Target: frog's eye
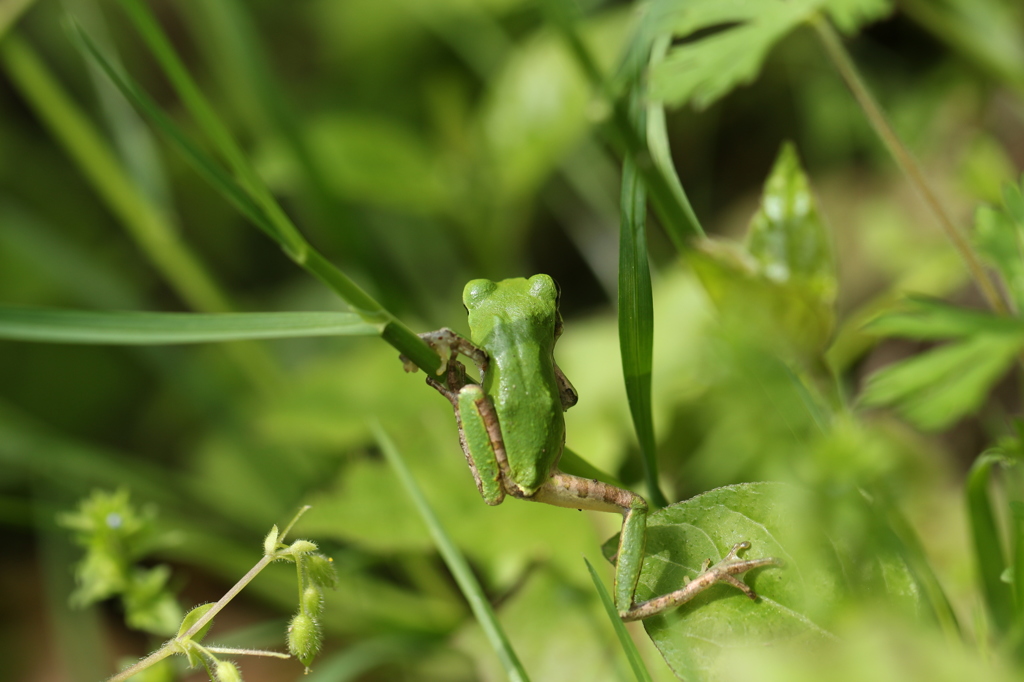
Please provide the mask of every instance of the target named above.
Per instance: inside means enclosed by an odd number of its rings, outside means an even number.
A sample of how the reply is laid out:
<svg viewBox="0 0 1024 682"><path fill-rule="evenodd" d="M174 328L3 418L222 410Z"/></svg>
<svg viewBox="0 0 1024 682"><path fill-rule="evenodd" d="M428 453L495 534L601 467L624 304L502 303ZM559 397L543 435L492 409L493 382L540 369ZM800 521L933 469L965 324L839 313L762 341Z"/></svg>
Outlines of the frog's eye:
<svg viewBox="0 0 1024 682"><path fill-rule="evenodd" d="M469 281L464 289L463 296L463 302L465 307L475 307L482 301L488 297L497 288L497 284L489 280L483 279L478 279Z"/></svg>

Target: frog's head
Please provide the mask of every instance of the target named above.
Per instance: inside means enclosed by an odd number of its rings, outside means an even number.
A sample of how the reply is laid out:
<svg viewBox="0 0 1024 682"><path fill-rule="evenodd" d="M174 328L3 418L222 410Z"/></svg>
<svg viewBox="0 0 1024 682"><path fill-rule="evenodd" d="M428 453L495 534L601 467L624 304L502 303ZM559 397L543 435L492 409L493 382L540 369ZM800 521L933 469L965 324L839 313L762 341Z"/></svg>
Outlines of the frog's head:
<svg viewBox="0 0 1024 682"><path fill-rule="evenodd" d="M543 274L538 274L528 278L514 278L495 282L485 279L472 280L466 285L463 295L463 302L471 318L476 318L482 320L491 316L497 316L509 321L516 320L528 320L542 328L546 323L554 325L552 329L555 339L561 334L561 317L558 312L559 294L558 286L550 276Z"/></svg>

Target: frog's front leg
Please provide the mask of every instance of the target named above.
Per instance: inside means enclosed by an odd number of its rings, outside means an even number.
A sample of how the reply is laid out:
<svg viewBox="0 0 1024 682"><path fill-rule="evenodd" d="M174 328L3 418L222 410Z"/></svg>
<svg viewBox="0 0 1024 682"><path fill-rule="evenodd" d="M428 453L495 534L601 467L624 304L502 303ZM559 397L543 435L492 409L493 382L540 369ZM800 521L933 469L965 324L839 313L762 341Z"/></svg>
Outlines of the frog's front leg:
<svg viewBox="0 0 1024 682"><path fill-rule="evenodd" d="M620 513L624 516L617 554L614 591L616 607L621 618L626 621L640 620L681 605L709 587L720 582L729 584L741 590L751 598L756 600L756 595L751 588L733 576L764 566L780 566L781 562L775 558L740 559L737 553L750 547L750 542L737 543L723 560L712 566L708 559L699 575L680 589L638 604L634 603L634 595L642 564L646 534L647 503L641 497L629 491L592 479L583 478L555 471L550 479L532 496L527 499L563 507Z"/></svg>
<svg viewBox="0 0 1024 682"><path fill-rule="evenodd" d="M467 339L450 329L445 327L438 330L417 335L425 341L438 353L442 360L442 364L438 371L439 375L444 373L448 365L452 360L453 355L460 354L470 359L478 368L482 375L486 372L489 362L487 353L473 344Z"/></svg>

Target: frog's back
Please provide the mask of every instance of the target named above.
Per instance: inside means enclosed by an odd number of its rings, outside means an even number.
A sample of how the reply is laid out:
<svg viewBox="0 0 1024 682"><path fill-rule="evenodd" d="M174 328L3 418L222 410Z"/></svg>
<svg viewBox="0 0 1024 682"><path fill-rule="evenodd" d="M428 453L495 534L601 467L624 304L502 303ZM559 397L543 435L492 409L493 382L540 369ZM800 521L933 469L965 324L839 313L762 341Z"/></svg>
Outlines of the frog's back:
<svg viewBox="0 0 1024 682"><path fill-rule="evenodd" d="M489 352L490 363L483 388L495 405L513 478L526 494L531 494L548 479L560 456L564 442L564 423L563 410L554 368L553 350L556 336L557 294L553 281L547 275L538 275L528 280L506 280L496 285L495 296L470 300L469 292L474 282L467 286L466 299L474 343Z"/></svg>

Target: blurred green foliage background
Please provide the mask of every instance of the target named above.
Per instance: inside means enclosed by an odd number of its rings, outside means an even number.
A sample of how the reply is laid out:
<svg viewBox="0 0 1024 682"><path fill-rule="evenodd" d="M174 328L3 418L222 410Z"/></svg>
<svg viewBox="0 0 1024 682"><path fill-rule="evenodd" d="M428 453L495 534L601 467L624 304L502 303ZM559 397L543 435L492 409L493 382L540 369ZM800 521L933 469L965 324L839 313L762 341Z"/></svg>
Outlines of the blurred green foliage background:
<svg viewBox="0 0 1024 682"><path fill-rule="evenodd" d="M116 601L74 611L69 604L78 549L56 519L95 489L125 489L136 507L153 510L143 564L167 564L182 608L216 598L259 558L262 537L306 503L314 506L295 530L334 558L341 584L326 598L326 650L309 680L497 680L503 675L416 514L375 445L367 422L377 419L392 436L445 525L472 563L534 680L630 680L580 556L612 575L599 546L618 529L618 519L514 502L483 506L460 453L451 410L378 339L325 338L179 347L121 347L0 342L0 518L6 530L0 573L0 654L9 680L97 680L158 644L127 628ZM149 4L190 70L290 216L325 255L418 333L444 326L467 332L459 295L466 280L550 273L561 286L565 330L556 357L582 398L566 416L569 447L643 494L641 469L622 381L615 313L621 163L599 135L607 110L536 3L522 0L312 0L302 3L221 1ZM1003 381L977 415L930 433L887 411L859 409L855 401L867 373L928 348L926 342L878 340L862 324L908 291L981 307L962 262L889 158L810 30L802 27L771 49L756 79L703 108L681 106L668 111L667 129L676 169L702 225L715 237L740 238L757 210L763 184L784 141L794 143L834 243L837 303L827 360L841 406L830 430L819 433L790 377L767 355L748 310L719 315L693 269L655 224L649 233L655 308L653 405L663 488L672 501L738 481L782 480L814 488L816 515L858 555L878 552L880 532L851 500L865 485L887 494L923 543L922 551L948 595L969 647L950 646L926 616L892 616L886 603L846 604L826 616L846 643L830 671L844 679L962 679L985 666L992 679L1012 679L991 642L975 578L962 500L963 476L974 457L1001 435L1019 403L1017 384ZM109 49L187 133L199 133L117 4L82 0L0 5L0 301L16 304L104 310L183 311L218 308L250 311L345 310L343 302L297 267L188 167L172 145L152 131L73 44L67 16ZM958 223L966 227L979 202L999 203L1001 186L1024 168L1024 17L1013 1L902 1L847 43L856 63ZM215 294L205 298L182 288L103 199L99 183L54 135L11 65L27 48L115 151L121 169L173 237L156 252L186 251ZM217 622L218 641L279 648L295 596L291 568L274 565ZM636 22L633 4L585 1L582 32L602 67L613 70ZM724 679L813 679L821 661L745 650ZM245 660L240 664L248 681L299 678L297 662ZM675 679L637 626L634 630L655 680Z"/></svg>

